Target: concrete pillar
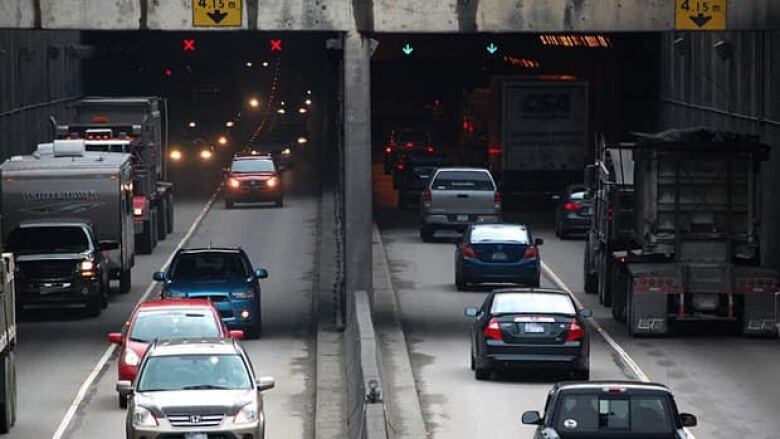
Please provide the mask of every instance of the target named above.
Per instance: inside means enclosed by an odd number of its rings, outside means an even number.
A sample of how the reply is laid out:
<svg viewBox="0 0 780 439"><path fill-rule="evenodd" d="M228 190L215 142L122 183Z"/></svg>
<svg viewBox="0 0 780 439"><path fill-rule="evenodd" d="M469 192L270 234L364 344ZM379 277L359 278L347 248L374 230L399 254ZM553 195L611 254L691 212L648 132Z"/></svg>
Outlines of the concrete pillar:
<svg viewBox="0 0 780 439"><path fill-rule="evenodd" d="M371 40L353 31L344 34L344 89L344 162L343 166L344 178L344 213L346 290L348 294L357 290L372 291L372 203L370 106L370 70Z"/></svg>

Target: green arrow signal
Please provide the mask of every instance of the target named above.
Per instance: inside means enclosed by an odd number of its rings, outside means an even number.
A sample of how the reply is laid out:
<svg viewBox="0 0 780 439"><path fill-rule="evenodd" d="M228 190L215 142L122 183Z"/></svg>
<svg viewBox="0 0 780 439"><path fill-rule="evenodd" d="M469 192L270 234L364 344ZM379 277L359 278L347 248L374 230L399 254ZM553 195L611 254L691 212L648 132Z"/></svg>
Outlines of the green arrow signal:
<svg viewBox="0 0 780 439"><path fill-rule="evenodd" d="M412 48L408 42L402 49L405 55L410 55L413 51L414 50L413 47Z"/></svg>
<svg viewBox="0 0 780 439"><path fill-rule="evenodd" d="M486 47L486 49L490 54L494 54L498 49L498 47L494 44L491 41L491 44Z"/></svg>

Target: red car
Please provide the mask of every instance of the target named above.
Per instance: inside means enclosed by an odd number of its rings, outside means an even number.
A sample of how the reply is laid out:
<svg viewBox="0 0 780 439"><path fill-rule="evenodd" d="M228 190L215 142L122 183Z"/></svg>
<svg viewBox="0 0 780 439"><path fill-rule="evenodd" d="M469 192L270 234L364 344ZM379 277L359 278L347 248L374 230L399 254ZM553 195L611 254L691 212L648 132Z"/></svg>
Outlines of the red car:
<svg viewBox="0 0 780 439"><path fill-rule="evenodd" d="M226 169L225 192L225 208L231 208L237 202L274 201L277 207L283 206L284 193L281 176L275 162L270 156L241 153L234 156L230 167Z"/></svg>
<svg viewBox="0 0 780 439"><path fill-rule="evenodd" d="M138 305L126 323L122 332L108 334L109 342L120 345L121 349L118 364L118 381L132 381L135 377L142 359L148 347L155 339L160 338L217 337L239 339L243 338L243 330L230 330L223 324L218 312L211 302L205 299L170 299L145 301ZM119 406L123 408L127 407L127 395L119 392Z"/></svg>

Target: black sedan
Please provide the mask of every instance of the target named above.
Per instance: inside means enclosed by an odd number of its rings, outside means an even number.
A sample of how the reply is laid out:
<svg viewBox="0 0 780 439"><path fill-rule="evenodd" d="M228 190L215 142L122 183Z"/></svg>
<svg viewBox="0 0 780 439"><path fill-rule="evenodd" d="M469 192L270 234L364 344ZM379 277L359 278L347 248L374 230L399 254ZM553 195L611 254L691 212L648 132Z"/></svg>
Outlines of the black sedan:
<svg viewBox="0 0 780 439"><path fill-rule="evenodd" d="M556 210L555 234L562 239L574 234L584 234L589 230L592 213L592 204L588 196L588 187L582 184L576 184L568 187L565 194L561 198Z"/></svg>
<svg viewBox="0 0 780 439"><path fill-rule="evenodd" d="M533 288L497 289L489 294L479 308L466 308L465 315L474 318L471 331L471 366L477 380L487 380L493 370L514 367L534 367L545 370L559 369L572 373L577 380L589 380L589 334L584 320L592 315L590 309L579 309L569 294L561 290Z"/></svg>
<svg viewBox="0 0 780 439"><path fill-rule="evenodd" d="M564 439L574 438L667 439L685 439L690 437L684 428L697 426L696 416L686 413L679 413L672 394L668 388L660 384L643 382L605 381L595 382L572 382L556 384L548 394L544 417L535 411L528 411L523 414L522 419L523 424L538 425L533 439L557 438Z"/></svg>

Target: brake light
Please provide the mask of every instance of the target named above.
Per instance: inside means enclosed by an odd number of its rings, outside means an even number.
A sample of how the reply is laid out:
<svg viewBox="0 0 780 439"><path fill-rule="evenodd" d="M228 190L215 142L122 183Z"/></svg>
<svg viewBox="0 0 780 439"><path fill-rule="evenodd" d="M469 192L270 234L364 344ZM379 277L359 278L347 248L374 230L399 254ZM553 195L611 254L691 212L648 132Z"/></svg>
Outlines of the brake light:
<svg viewBox="0 0 780 439"><path fill-rule="evenodd" d="M564 209L567 211L574 211L580 209L583 205L580 203L570 201L566 203L565 202Z"/></svg>
<svg viewBox="0 0 780 439"><path fill-rule="evenodd" d="M538 252L536 247L532 245L529 245L526 249L523 255L523 259L531 258L535 258L538 256Z"/></svg>
<svg viewBox="0 0 780 439"><path fill-rule="evenodd" d="M426 149L427 152L430 153L434 153L435 150L433 146L428 146Z"/></svg>
<svg viewBox="0 0 780 439"><path fill-rule="evenodd" d="M488 147L488 154L491 155L498 155L502 154L502 148L497 146L490 146L492 147Z"/></svg>
<svg viewBox="0 0 780 439"><path fill-rule="evenodd" d="M608 220L612 220L613 218L613 208L611 205L608 207L607 216Z"/></svg>
<svg viewBox="0 0 780 439"><path fill-rule="evenodd" d="M472 259L476 259L478 257L477 256L473 248L470 244L464 244L462 248L462 253L464 257Z"/></svg>
<svg viewBox="0 0 780 439"><path fill-rule="evenodd" d="M502 197L500 193L501 192L495 191L494 194L494 208L498 210L499 209L501 209L502 203Z"/></svg>
<svg viewBox="0 0 780 439"><path fill-rule="evenodd" d="M499 322L494 318L489 321L488 325L484 328L484 336L488 339L499 341L503 340Z"/></svg>
<svg viewBox="0 0 780 439"><path fill-rule="evenodd" d="M414 143L412 142L406 142L405 145L405 147L410 148L414 146Z"/></svg>
<svg viewBox="0 0 780 439"><path fill-rule="evenodd" d="M432 195L430 190L425 190L423 193L423 200L425 207L430 207L430 205L432 201Z"/></svg>
<svg viewBox="0 0 780 439"><path fill-rule="evenodd" d="M569 329L567 337L567 341L575 341L580 340L584 338L584 331L577 322L576 320L572 320Z"/></svg>
<svg viewBox="0 0 780 439"><path fill-rule="evenodd" d="M403 171L404 169L404 164L402 163L398 163L396 167L397 170L399 171Z"/></svg>
<svg viewBox="0 0 780 439"><path fill-rule="evenodd" d="M385 153L387 154L391 154L392 152L392 147L388 146L386 146L385 149Z"/></svg>

